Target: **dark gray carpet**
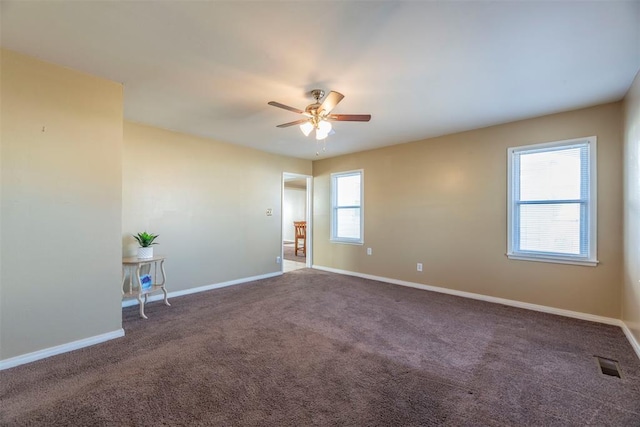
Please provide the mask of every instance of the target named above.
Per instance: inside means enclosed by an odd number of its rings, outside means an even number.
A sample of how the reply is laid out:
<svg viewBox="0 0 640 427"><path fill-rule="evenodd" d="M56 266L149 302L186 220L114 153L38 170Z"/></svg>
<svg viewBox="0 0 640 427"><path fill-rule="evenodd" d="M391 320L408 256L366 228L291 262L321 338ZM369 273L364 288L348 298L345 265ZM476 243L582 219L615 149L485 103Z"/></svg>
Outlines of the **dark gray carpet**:
<svg viewBox="0 0 640 427"><path fill-rule="evenodd" d="M306 257L301 255L303 254L301 250L298 251L298 256L295 255L294 248L294 244L293 243L289 244L283 244L284 259L292 261L301 262L303 263L306 262Z"/></svg>
<svg viewBox="0 0 640 427"><path fill-rule="evenodd" d="M173 299L171 308L157 302L148 304L149 321L139 319L136 306L124 310L125 338L0 372L0 425L135 426L182 425L241 426L408 426L449 425L456 426L587 425L640 426L640 363L619 328L371 281L304 269L275 278ZM620 360L624 378L605 377L597 372L594 355Z"/></svg>

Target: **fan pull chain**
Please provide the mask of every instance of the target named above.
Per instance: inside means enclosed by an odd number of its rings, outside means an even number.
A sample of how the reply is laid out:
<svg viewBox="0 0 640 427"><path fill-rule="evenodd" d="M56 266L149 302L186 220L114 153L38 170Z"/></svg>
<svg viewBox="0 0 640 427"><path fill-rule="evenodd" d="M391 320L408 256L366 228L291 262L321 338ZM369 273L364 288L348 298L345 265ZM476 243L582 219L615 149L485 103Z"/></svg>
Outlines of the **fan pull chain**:
<svg viewBox="0 0 640 427"><path fill-rule="evenodd" d="M326 151L326 139L325 139L320 142L321 141L316 141L317 145L318 144L322 143L322 153L325 153ZM320 150L316 151L316 156L320 156Z"/></svg>

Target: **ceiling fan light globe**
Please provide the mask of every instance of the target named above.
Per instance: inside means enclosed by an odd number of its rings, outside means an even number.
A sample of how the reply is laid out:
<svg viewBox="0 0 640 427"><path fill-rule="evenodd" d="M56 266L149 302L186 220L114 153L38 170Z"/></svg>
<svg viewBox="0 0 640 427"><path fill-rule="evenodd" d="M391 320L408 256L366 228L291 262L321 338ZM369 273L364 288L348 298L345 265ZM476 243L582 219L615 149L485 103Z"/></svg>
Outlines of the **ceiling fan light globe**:
<svg viewBox="0 0 640 427"><path fill-rule="evenodd" d="M300 125L301 132L302 131L305 136L309 136L314 127L312 123L311 122L307 122Z"/></svg>
<svg viewBox="0 0 640 427"><path fill-rule="evenodd" d="M316 129L316 140L322 140L328 137L328 133L322 132L318 129L317 131Z"/></svg>
<svg viewBox="0 0 640 427"><path fill-rule="evenodd" d="M324 134L328 135L331 130L332 130L332 126L330 122L323 120L318 123L318 131Z"/></svg>

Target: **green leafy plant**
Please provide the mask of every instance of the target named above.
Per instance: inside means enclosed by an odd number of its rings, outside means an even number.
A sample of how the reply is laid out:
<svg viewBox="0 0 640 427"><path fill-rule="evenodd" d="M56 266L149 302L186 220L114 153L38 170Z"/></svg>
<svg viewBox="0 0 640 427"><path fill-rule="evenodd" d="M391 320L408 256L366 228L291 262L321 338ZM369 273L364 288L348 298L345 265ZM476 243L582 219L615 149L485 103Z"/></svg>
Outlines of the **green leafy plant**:
<svg viewBox="0 0 640 427"><path fill-rule="evenodd" d="M144 232L136 234L138 235L133 235L133 236L138 242L141 248L142 247L148 247L154 244L158 244L153 241L159 236L152 234L146 232L146 231Z"/></svg>

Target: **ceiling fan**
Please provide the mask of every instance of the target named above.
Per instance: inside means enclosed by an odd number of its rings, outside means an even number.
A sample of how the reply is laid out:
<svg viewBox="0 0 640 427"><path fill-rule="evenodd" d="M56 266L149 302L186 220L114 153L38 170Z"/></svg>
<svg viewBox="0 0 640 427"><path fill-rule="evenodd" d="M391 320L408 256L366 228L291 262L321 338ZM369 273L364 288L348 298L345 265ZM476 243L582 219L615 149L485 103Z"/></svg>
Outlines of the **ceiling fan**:
<svg viewBox="0 0 640 427"><path fill-rule="evenodd" d="M307 137L315 128L316 134L316 139L321 140L325 139L328 135L333 133L331 121L348 121L367 122L371 119L371 115L367 114L331 114L331 112L345 96L340 93L331 90L321 104L320 100L324 97L325 91L318 89L314 89L310 93L315 100L315 102L307 106L304 111L273 101L267 103L269 105L304 115L305 118L291 122L278 125L276 127L283 128L296 125L300 125L302 131Z"/></svg>

